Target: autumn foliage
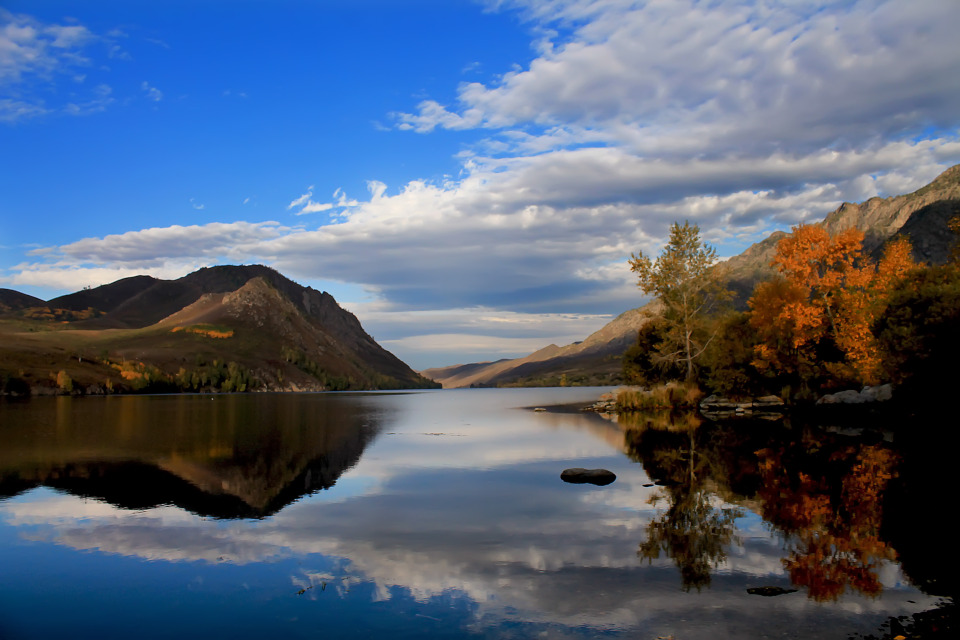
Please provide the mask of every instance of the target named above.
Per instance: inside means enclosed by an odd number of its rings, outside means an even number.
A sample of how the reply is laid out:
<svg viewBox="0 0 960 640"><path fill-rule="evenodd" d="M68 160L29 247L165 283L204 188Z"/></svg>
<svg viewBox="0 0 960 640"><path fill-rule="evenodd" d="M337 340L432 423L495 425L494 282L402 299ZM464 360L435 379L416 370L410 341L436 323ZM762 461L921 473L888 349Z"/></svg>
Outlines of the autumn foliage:
<svg viewBox="0 0 960 640"><path fill-rule="evenodd" d="M831 451L828 458L813 464L822 453L799 452L786 445L757 451L762 482L758 495L761 500L764 518L784 534L788 555L782 561L794 584L805 587L810 597L818 601L833 601L848 591L875 597L882 592L880 573L885 564L896 559L896 553L882 538L880 531L883 520L883 496L888 484L897 475L898 455L878 444L842 447ZM805 468L797 468L798 462L805 462Z"/></svg>
<svg viewBox="0 0 960 640"><path fill-rule="evenodd" d="M639 331L637 343L624 354L624 376L632 383L650 386L679 378L699 385L708 392L735 398L777 394L789 402L800 404L818 399L827 390L847 389L890 382L902 389L902 397L948 386L960 352L960 334L955 329L960 313L960 240L948 263L932 267L914 262L910 242L903 237L889 242L878 255L863 250L864 233L854 228L832 235L821 225L800 224L778 242L773 263L778 275L755 286L747 311L734 311L716 303L723 300L724 283L716 280L720 270L710 267L715 255L686 249L685 239L698 242L696 227L674 225L671 243L655 263L641 254L629 262L645 291L656 293L661 305L660 318ZM960 236L960 215L947 225Z"/></svg>
<svg viewBox="0 0 960 640"><path fill-rule="evenodd" d="M749 302L751 312L750 321L757 334L755 366L759 369L796 374L804 379L831 378L841 381L874 384L880 381L882 359L871 327L886 307L890 292L915 265L908 240L900 239L890 243L879 261L874 262L862 249L863 233L851 228L832 237L821 226L801 224L779 242L773 263L779 271L779 278L759 284Z"/></svg>

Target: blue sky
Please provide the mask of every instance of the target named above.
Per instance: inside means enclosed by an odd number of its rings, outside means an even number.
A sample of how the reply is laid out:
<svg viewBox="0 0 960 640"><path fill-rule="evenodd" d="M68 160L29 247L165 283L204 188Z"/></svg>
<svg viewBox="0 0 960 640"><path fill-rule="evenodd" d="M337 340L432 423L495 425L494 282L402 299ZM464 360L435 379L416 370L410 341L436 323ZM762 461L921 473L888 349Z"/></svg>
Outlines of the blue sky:
<svg viewBox="0 0 960 640"><path fill-rule="evenodd" d="M952 30L960 21L960 3L950 0L847 2L643 2L595 0L225 2L70 2L6 0L0 17L0 285L45 298L141 273L172 279L212 263L265 263L303 284L330 291L381 343L416 368L523 355L548 344L577 341L642 300L625 261L633 251L659 252L671 221L690 219L724 255L732 255L774 230L821 217L841 203L913 191L960 159L960 44Z"/></svg>

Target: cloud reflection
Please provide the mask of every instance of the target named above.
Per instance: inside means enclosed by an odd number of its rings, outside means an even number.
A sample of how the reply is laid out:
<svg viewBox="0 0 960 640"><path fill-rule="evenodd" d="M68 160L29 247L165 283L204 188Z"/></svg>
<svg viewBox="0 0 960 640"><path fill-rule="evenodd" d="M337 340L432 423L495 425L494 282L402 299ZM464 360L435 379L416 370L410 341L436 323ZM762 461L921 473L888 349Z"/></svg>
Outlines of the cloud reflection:
<svg viewBox="0 0 960 640"><path fill-rule="evenodd" d="M822 630L850 629L852 609L882 619L892 611L909 612L932 606L933 599L901 588L905 581L894 563L883 566L879 578L887 588L881 601L846 595L840 605L824 609L799 593L773 599L747 595L747 587L788 584L781 562L783 542L752 512L734 522L743 546L730 548L703 593L683 594L673 562L666 557L647 562L636 555L648 527L664 511L649 502L663 488L651 486L646 470L623 455L622 432L593 416L520 410L532 399L527 393L444 393L386 396L381 407L391 418L357 464L342 475L334 488L304 497L265 519L215 520L167 506L136 511L41 488L0 503L0 521L22 539L160 562L198 562L201 575L227 563L278 575L306 600L367 598L398 607L409 598L425 606L442 602L466 605L476 631L517 624L554 628L561 636L640 628L654 637L682 630L684 639L716 637L735 630L765 631L822 625ZM603 466L617 473L617 482L604 488L561 483L558 474L565 466ZM715 507L734 506L715 498ZM540 404L549 394L532 397Z"/></svg>

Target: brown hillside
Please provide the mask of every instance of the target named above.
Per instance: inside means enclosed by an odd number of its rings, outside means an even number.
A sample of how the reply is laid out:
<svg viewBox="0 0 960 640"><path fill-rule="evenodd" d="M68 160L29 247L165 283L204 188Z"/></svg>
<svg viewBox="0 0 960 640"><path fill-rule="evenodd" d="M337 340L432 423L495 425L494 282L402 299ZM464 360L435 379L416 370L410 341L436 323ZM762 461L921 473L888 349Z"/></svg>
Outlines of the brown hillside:
<svg viewBox="0 0 960 640"><path fill-rule="evenodd" d="M433 386L392 354L380 347L363 329L356 317L339 307L331 295L300 286L267 267L224 267L201 270L177 281L139 280L140 285L99 288L78 293L87 295L59 301L78 305L109 300L113 308L100 317L73 322L58 309L56 314L11 317L0 323L0 393L21 393L25 384L36 392L64 390L62 372L69 377L74 391L97 392L144 389L157 391L194 390L296 390L414 388ZM133 297L118 303L116 292L124 290ZM240 281L234 290L216 291ZM145 318L158 320L140 327Z"/></svg>
<svg viewBox="0 0 960 640"><path fill-rule="evenodd" d="M38 298L10 289L0 288L0 313L44 305L43 301Z"/></svg>

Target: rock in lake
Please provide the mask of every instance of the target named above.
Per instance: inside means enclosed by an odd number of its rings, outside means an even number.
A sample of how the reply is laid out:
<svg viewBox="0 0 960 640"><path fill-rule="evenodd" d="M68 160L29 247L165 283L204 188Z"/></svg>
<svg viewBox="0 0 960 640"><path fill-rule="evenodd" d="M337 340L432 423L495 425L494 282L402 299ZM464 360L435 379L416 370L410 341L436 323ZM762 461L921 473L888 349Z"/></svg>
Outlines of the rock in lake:
<svg viewBox="0 0 960 640"><path fill-rule="evenodd" d="M774 586L765 586L761 587L748 588L747 593L754 595L759 595L767 597L770 597L787 594L796 592L796 589L790 589Z"/></svg>
<svg viewBox="0 0 960 640"><path fill-rule="evenodd" d="M561 479L565 482L577 484L589 483L599 486L604 486L610 484L615 481L616 475L611 471L603 469L568 468L561 473Z"/></svg>

